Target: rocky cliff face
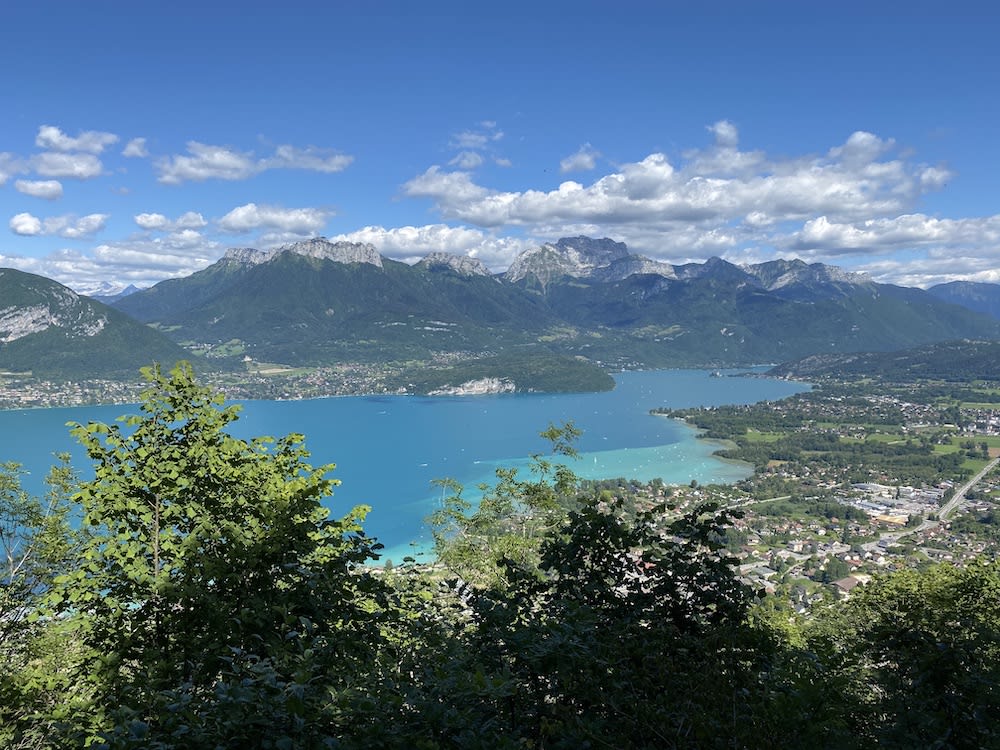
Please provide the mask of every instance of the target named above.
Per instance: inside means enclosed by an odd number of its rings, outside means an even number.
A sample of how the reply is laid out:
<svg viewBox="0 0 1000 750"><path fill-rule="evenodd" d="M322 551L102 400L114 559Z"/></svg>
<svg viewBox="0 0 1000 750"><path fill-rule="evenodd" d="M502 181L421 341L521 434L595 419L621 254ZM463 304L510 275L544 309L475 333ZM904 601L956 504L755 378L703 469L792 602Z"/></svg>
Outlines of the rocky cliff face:
<svg viewBox="0 0 1000 750"><path fill-rule="evenodd" d="M69 337L91 337L100 333L108 323L108 318L97 305L81 297L67 287L46 280L29 288L26 284L20 284L19 294L10 293L10 298L19 303L0 308L0 342L7 343L55 327L63 329ZM16 279L12 271L0 271L0 276L9 276L11 281Z"/></svg>
<svg viewBox="0 0 1000 750"><path fill-rule="evenodd" d="M435 252L429 254L416 265L430 269L441 268L447 268L462 276L487 276L491 275L489 270L481 260L463 255L458 255L442 252Z"/></svg>
<svg viewBox="0 0 1000 750"><path fill-rule="evenodd" d="M245 247L247 248L231 248L227 249L222 259L224 261L231 261L237 263L249 265L255 265L266 262L274 256L274 252Z"/></svg>
<svg viewBox="0 0 1000 750"><path fill-rule="evenodd" d="M620 280L637 273L654 273L671 279L675 276L673 266L630 254L625 244L608 239L595 239L584 237L574 237L561 239L524 252L516 259L504 276L508 281L515 282L533 276L544 286L562 276L581 278L591 278L606 282Z"/></svg>
<svg viewBox="0 0 1000 750"><path fill-rule="evenodd" d="M778 260L743 267L745 271L759 280L766 290L772 291L797 284L827 284L858 285L871 284L871 279L863 273L852 272L819 263L808 264L798 258L791 260Z"/></svg>
<svg viewBox="0 0 1000 750"><path fill-rule="evenodd" d="M381 256L373 245L367 243L337 242L330 242L324 238L316 238L283 246L275 250L275 255L285 252L289 252L304 256L342 263L366 263L382 268L383 264Z"/></svg>
<svg viewBox="0 0 1000 750"><path fill-rule="evenodd" d="M617 260L607 266L594 269L591 276L599 281L607 283L616 282L637 274L647 274L656 275L669 279L676 279L676 274L674 268L671 264L656 261L637 255L631 255Z"/></svg>
<svg viewBox="0 0 1000 750"><path fill-rule="evenodd" d="M516 384L508 378L483 378L481 379L468 381L458 386L445 386L439 389L431 390L427 395L446 395L461 396L512 393L516 392Z"/></svg>
<svg viewBox="0 0 1000 750"><path fill-rule="evenodd" d="M222 259L244 264L255 265L268 262L285 252L341 263L366 263L383 268L382 258L373 245L365 243L331 242L322 237L307 240L286 245L270 250L260 250L252 248L229 248Z"/></svg>

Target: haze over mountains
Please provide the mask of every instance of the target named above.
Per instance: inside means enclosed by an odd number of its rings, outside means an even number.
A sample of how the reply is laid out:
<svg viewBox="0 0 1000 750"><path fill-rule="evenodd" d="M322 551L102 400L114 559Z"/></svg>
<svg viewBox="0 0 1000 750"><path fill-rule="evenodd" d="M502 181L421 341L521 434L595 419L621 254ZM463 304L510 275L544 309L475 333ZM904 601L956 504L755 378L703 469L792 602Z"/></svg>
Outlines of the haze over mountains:
<svg viewBox="0 0 1000 750"><path fill-rule="evenodd" d="M105 338L123 343L120 355L105 346L85 370L121 371L151 361L204 352L232 365L245 358L300 367L346 362L422 361L445 354L461 358L503 354L570 356L605 367L717 366L786 361L816 354L892 350L954 339L1000 339L1000 321L988 314L1000 308L983 289L977 297L962 288L925 290L873 283L868 277L825 265L787 259L740 267L718 258L676 266L631 254L622 242L573 236L523 252L504 274L492 274L478 259L435 252L412 266L382 257L373 245L312 239L268 251L237 247L205 270L109 301L117 311L78 297L79 319L101 319ZM0 285L1 369L57 370L42 362L71 363L80 358L53 353L75 347L91 353L102 339L79 325L70 325L65 306L73 292L43 278L5 270ZM39 320L34 327L9 322Z"/></svg>

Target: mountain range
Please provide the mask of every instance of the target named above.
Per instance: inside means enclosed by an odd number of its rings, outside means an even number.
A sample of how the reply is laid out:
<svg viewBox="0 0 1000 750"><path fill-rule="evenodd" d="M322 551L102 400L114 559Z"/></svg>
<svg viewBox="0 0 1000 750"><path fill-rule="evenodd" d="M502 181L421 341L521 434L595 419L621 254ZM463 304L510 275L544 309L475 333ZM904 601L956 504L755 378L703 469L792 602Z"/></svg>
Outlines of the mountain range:
<svg viewBox="0 0 1000 750"><path fill-rule="evenodd" d="M814 354L892 350L954 339L1000 340L1000 324L988 306L972 309L972 297L876 283L866 276L819 263L785 260L738 266L718 258L676 266L632 254L622 242L572 236L523 252L504 274L493 274L477 259L434 252L413 266L383 258L372 245L312 239L271 250L236 248L205 270L109 301L124 325L138 321L146 333L131 346L132 359L146 355L142 347L171 345L233 365L243 359L297 366L352 362L425 362L436 358L526 361L531 356L564 357L603 368L736 365L788 361ZM0 368L11 369L7 350L13 342L0 344ZM0 286L0 317L11 306Z"/></svg>

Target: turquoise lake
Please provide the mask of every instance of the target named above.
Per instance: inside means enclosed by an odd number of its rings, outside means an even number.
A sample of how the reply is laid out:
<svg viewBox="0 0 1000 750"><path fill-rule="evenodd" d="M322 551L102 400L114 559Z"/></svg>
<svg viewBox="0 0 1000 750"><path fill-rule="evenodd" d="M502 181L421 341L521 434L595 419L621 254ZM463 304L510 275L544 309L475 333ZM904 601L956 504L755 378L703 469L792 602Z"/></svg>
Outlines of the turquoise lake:
<svg viewBox="0 0 1000 750"><path fill-rule="evenodd" d="M336 463L333 476L341 481L327 504L336 515L359 503L372 506L364 528L385 545L384 557L398 561L429 539L422 522L441 499L431 480L453 477L467 487L464 497L476 499L478 484L494 480L496 467L527 468L530 454L547 452L548 444L537 435L551 424L571 420L584 432L578 444L581 457L567 464L583 478L627 477L647 481L658 477L669 483L730 483L748 475L748 468L712 457L713 444L695 439L695 431L676 421L648 414L652 408L723 405L780 399L808 388L805 384L750 377L713 377L709 371L670 370L616 374L616 389L605 393L432 397L400 396L343 397L297 401L243 401L241 417L230 430L239 437L304 433L314 464ZM43 478L55 452L71 451L74 463L86 477L87 457L67 432L66 422L111 421L134 410L122 405L0 411L0 461L18 461L30 472L24 483L31 492L41 492Z"/></svg>

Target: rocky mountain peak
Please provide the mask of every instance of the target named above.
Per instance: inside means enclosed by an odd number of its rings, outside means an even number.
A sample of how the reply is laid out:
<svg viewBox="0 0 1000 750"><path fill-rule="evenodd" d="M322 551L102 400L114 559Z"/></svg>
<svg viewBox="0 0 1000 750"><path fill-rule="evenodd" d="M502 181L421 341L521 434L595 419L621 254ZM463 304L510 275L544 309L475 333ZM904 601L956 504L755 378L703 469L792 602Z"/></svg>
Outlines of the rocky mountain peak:
<svg viewBox="0 0 1000 750"><path fill-rule="evenodd" d="M383 268L382 258L374 246L368 243L358 243L341 241L331 242L325 238L319 237L298 242L283 246L274 251L275 255L287 252L319 259L343 263L366 263Z"/></svg>
<svg viewBox="0 0 1000 750"><path fill-rule="evenodd" d="M487 276L491 275L489 270L481 260L463 255L458 255L442 252L431 252L416 265L425 267L429 269L446 267L463 276Z"/></svg>
<svg viewBox="0 0 1000 750"><path fill-rule="evenodd" d="M629 257L627 246L607 238L596 239L581 237L563 238L554 243L547 243L521 253L508 270L505 277L508 281L516 282L533 274L543 285L560 276L569 276L581 278L593 276L594 270L609 266L617 260Z"/></svg>
<svg viewBox="0 0 1000 750"><path fill-rule="evenodd" d="M262 250L251 248L229 248L222 259L250 265L256 265L271 261L283 253L289 253L341 263L367 263L383 268L382 258L373 245L367 243L333 242L321 237L292 243L270 250Z"/></svg>
<svg viewBox="0 0 1000 750"><path fill-rule="evenodd" d="M595 279L604 282L611 282L620 281L634 275L655 275L670 279L676 279L676 273L674 267L670 264L654 260L638 255L628 255L615 261L606 267L595 269L592 275Z"/></svg>
<svg viewBox="0 0 1000 750"><path fill-rule="evenodd" d="M595 239L584 236L579 236L568 238L562 238L551 246L581 263L598 267L608 265L616 260L628 257L629 253L627 246L623 243L614 241L608 238Z"/></svg>
<svg viewBox="0 0 1000 750"><path fill-rule="evenodd" d="M840 268L819 263L808 264L800 259L781 259L758 264L745 266L744 270L757 279L769 292L797 285L844 285L853 286L871 284L871 279L866 274L848 271Z"/></svg>

